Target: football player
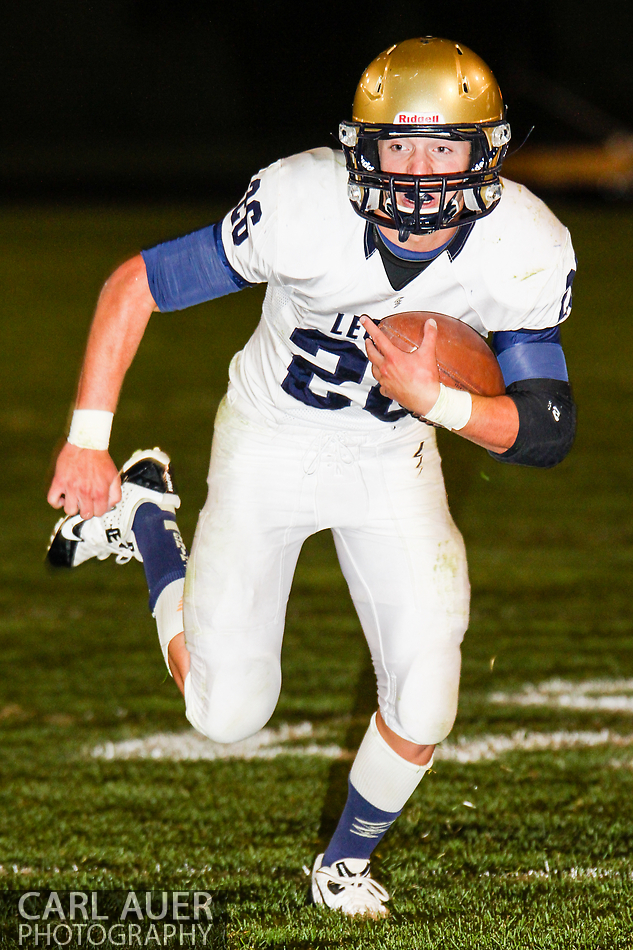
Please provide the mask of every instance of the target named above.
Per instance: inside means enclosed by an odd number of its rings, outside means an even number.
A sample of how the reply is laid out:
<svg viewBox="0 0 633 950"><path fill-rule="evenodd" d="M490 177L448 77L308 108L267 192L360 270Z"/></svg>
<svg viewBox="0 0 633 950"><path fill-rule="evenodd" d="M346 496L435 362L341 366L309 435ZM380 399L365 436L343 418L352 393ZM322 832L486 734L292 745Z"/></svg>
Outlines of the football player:
<svg viewBox="0 0 633 950"><path fill-rule="evenodd" d="M484 447L501 462L548 467L564 459L574 439L575 411L560 341L560 324L569 316L575 259L568 232L541 201L519 185L499 178L511 134L498 84L487 65L464 45L428 37L398 43L373 60L358 85L351 120L340 124L342 151L320 148L281 160L255 175L240 203L219 223L145 251L118 268L103 288L90 334L68 441L59 455L48 501L67 512L55 529L48 558L72 567L91 557L142 560L165 660L184 696L188 720L216 742L237 742L261 729L274 711L281 685L280 654L287 600L300 547L309 534L329 527L371 652L377 679L378 703L349 774L349 796L333 838L313 863L313 900L351 915L384 916L388 894L370 875L370 854L400 813L432 762L433 749L452 729L457 709L461 642L468 623L469 588L463 543L448 510L433 426L442 426ZM230 364L228 391L216 415L207 500L198 523L185 583L186 555L174 517L178 505L167 457L158 450L135 453L118 475L106 448L119 390L153 311L173 311L263 282L268 284L259 328ZM448 313L491 339L505 377L505 396L472 396L440 385L435 355L435 326L429 321L422 346L413 355L396 352L377 326L386 315L417 309Z"/></svg>

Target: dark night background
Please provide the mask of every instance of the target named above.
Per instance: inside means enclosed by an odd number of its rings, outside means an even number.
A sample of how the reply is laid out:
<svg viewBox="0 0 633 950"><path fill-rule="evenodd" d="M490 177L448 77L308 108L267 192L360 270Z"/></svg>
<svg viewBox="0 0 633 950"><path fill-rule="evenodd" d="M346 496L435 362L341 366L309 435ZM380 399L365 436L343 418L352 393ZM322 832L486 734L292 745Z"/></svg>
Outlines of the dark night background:
<svg viewBox="0 0 633 950"><path fill-rule="evenodd" d="M367 62L392 42L412 36L432 34L454 38L474 48L496 72L509 107L516 147L534 123L532 143L600 138L628 123L633 99L632 39L633 15L629 3L588 4L572 0L458 4L415 2L289 4L200 0L61 0L54 4L22 0L4 11L1 44L0 197L5 201L40 198L73 199L90 196L108 200L208 196L239 192L254 171L275 158L304 148L332 143L340 119L349 116L355 86Z"/></svg>

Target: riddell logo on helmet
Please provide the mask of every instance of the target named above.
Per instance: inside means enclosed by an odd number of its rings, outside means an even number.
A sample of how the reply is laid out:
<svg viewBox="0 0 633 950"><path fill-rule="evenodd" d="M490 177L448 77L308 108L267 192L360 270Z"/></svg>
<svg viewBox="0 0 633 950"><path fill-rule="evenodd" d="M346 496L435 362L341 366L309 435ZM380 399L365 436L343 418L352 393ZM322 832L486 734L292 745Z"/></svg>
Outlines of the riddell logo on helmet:
<svg viewBox="0 0 633 950"><path fill-rule="evenodd" d="M438 114L430 114L432 115L422 114L401 112L396 114L393 124L444 124L444 119L442 115Z"/></svg>

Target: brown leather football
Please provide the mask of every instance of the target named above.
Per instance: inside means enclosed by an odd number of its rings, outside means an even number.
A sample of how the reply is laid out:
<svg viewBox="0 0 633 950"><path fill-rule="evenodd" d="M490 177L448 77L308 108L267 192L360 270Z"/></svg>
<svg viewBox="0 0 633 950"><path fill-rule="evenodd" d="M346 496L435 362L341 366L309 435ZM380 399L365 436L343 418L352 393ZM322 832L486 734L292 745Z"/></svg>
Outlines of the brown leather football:
<svg viewBox="0 0 633 950"><path fill-rule="evenodd" d="M467 324L444 314L432 312L405 312L388 316L379 322L379 327L396 347L406 352L413 352L423 340L425 322L430 318L435 318L438 327L437 360L441 382L447 386L486 396L497 396L505 393L505 385L497 359L483 337Z"/></svg>

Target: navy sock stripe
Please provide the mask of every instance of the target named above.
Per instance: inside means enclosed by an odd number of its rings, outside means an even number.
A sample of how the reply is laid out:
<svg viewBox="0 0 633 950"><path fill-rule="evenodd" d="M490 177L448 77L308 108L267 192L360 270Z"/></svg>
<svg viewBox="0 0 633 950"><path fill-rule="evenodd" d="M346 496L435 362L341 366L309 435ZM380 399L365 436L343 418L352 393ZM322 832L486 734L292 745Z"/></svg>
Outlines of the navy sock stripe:
<svg viewBox="0 0 633 950"><path fill-rule="evenodd" d="M356 858L368 860L372 852L401 813L401 810L393 813L384 811L371 804L359 793L348 779L348 796L345 807L333 836L324 854L323 865L330 866L343 858Z"/></svg>
<svg viewBox="0 0 633 950"><path fill-rule="evenodd" d="M134 517L133 530L138 547L141 554L150 596L149 601L150 612L153 613L158 597L169 584L185 576L187 560L187 552L177 527L167 527L167 522L175 523L175 516L172 512L164 511L154 504L147 502L138 507Z"/></svg>

